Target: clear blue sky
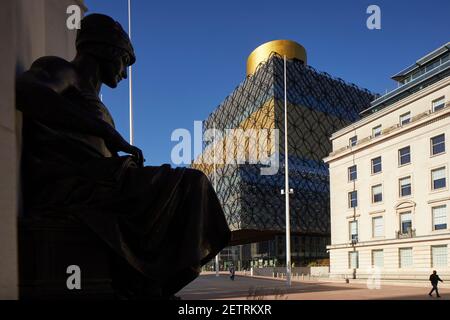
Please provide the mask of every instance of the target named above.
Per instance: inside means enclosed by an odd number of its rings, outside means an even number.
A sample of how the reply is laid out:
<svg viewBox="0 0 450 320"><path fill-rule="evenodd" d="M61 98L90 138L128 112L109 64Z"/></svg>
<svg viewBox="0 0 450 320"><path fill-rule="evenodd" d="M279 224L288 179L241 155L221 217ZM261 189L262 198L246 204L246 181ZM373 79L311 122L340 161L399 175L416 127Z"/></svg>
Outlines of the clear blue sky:
<svg viewBox="0 0 450 320"><path fill-rule="evenodd" d="M171 149L176 143L170 140L172 131L177 128L185 128L193 132L193 121L204 120L245 77L247 57L253 49L265 42L276 39L290 39L298 42L306 48L308 56L308 64L319 70L379 93L392 89L395 85L390 76L413 63L419 58L450 40L450 0L409 1L359 1L355 0L335 1L311 0L274 1L258 0L194 1L174 1L132 0L132 38L138 60L133 67L135 131L135 144L143 149L148 165L172 164L170 158ZM103 100L112 113L119 131L128 139L128 81L123 81L115 91L103 86ZM117 20L127 29L127 0L85 0L90 13L105 13ZM366 9L371 3L381 7L381 30L369 30L366 26Z"/></svg>

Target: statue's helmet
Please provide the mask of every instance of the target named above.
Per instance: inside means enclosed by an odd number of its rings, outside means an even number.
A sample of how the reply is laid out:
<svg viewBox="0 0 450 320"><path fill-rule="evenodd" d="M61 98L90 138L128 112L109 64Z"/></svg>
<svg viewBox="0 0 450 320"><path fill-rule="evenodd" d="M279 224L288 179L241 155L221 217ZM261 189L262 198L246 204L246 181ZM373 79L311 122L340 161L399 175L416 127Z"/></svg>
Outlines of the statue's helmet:
<svg viewBox="0 0 450 320"><path fill-rule="evenodd" d="M134 50L129 37L120 24L109 16L101 14L91 14L84 17L81 21L80 29L77 31L76 44L77 49L86 44L92 43L95 44L104 44L119 48L127 52L129 56L129 65L132 65L136 60Z"/></svg>

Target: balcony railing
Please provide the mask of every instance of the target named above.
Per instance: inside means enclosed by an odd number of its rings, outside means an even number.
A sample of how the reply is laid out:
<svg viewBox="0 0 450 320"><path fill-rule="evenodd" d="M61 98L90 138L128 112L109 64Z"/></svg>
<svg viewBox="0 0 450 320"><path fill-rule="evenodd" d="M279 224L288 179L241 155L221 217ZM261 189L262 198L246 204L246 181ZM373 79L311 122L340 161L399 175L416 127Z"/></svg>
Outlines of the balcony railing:
<svg viewBox="0 0 450 320"><path fill-rule="evenodd" d="M397 231L396 233L397 235L397 239L412 238L416 236L416 230L414 229L408 229L408 231L406 233L401 231Z"/></svg>
<svg viewBox="0 0 450 320"><path fill-rule="evenodd" d="M333 151L329 155L330 157L335 156L350 149L366 144L373 140L389 134L397 131L401 129L427 117L433 116L434 114L442 111L443 110L448 110L450 107L450 101L447 101L444 108L440 109L437 111L428 110L414 116L409 123L403 125L395 124L389 127L382 130L382 134L376 137L374 137L371 135L364 138L360 140L358 140L354 146L347 145Z"/></svg>

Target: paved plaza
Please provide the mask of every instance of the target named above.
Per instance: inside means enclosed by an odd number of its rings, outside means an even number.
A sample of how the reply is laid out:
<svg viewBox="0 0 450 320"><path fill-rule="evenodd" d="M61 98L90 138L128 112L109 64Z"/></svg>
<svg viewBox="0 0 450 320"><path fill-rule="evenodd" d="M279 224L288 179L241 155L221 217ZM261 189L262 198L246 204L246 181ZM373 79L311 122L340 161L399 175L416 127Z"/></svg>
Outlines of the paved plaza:
<svg viewBox="0 0 450 320"><path fill-rule="evenodd" d="M279 280L271 278L255 277L237 275L234 281L231 281L227 273L221 273L218 278L214 273L207 273L200 276L177 294L184 300L230 299L245 300L249 299L252 300L372 300L376 299L391 300L450 300L450 288L445 288L439 289L441 298L429 297L428 293L431 287L419 287L409 286L387 285L382 284L380 289L368 289L366 284L324 281L319 281L315 280L309 281L293 281L291 287L287 288L285 280Z"/></svg>

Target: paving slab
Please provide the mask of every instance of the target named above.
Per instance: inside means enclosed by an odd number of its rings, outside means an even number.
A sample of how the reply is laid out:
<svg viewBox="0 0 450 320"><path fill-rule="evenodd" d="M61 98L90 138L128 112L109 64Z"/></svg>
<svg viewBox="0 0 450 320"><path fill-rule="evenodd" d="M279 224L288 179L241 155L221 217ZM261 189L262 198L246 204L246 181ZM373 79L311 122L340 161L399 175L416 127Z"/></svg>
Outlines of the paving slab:
<svg viewBox="0 0 450 320"><path fill-rule="evenodd" d="M233 282L227 273L220 273L218 277L213 273L206 273L201 275L194 281L176 294L185 300L221 300L225 299L242 300L450 300L450 289L441 287L440 292L441 298L431 297L427 295L431 287L420 287L396 285L381 285L379 289L370 289L366 284L358 283L340 283L329 281L292 281L291 287L288 287L285 280L269 278L237 275Z"/></svg>

